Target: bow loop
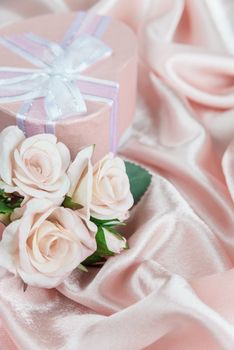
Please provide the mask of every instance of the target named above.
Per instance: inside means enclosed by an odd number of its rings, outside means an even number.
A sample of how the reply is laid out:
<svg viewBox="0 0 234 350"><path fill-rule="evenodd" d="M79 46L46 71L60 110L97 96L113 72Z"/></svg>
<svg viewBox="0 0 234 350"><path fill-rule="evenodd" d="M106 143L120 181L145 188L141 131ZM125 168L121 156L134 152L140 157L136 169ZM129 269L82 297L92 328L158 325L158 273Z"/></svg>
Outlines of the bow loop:
<svg viewBox="0 0 234 350"><path fill-rule="evenodd" d="M104 59L108 57L112 54L112 49L110 48L99 39L89 35L85 34L75 39L65 52L64 60L67 64L70 69L75 73L79 73L84 71L93 65Z"/></svg>
<svg viewBox="0 0 234 350"><path fill-rule="evenodd" d="M17 102L27 100L35 99L43 96L43 90L45 93L46 84L47 86L48 76L39 70L21 69L16 68L2 67L0 70L0 103L6 103ZM5 68L4 74L2 74L4 70Z"/></svg>

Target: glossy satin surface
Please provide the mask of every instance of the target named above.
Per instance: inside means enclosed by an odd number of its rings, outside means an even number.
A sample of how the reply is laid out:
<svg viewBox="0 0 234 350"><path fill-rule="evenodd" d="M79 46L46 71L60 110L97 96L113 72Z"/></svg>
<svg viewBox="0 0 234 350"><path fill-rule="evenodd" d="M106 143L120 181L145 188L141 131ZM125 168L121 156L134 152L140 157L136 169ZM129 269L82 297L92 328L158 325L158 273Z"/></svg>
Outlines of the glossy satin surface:
<svg viewBox="0 0 234 350"><path fill-rule="evenodd" d="M234 0L126 0L77 1L71 0L61 1L10 0L1 3L0 13L1 23L46 13L90 8L94 12L111 15L128 23L138 35L139 45L139 89L137 109L134 125L124 139L120 152L125 157L147 166L154 174L152 186L144 198L133 211L126 231L131 249L121 255L110 259L101 270L93 268L89 274L75 273L57 290L42 290L30 288L24 293L21 282L3 272L0 282L1 349L6 350L110 350L234 350L234 142L234 41Z"/></svg>

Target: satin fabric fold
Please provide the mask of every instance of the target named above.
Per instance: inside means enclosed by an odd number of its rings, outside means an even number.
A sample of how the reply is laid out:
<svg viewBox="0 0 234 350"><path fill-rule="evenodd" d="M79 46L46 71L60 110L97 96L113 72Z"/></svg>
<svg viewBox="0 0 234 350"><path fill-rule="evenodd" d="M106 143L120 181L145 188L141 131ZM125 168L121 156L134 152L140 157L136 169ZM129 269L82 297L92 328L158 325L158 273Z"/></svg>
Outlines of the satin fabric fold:
<svg viewBox="0 0 234 350"><path fill-rule="evenodd" d="M31 0L27 2L12 0L0 5L0 17L4 23L42 13L85 9L102 14L108 14L124 21L131 26L138 36L139 46L139 90L135 121L123 139L120 154L126 158L146 166L154 175L153 182L146 195L133 210L125 232L129 240L130 249L122 254L110 259L101 269L91 268L88 274L75 271L57 290L42 290L29 287L24 294L21 281L3 271L0 283L1 350L85 350L89 349L106 350L234 350L234 185L234 55L233 37L234 33L234 0L148 0L53 1Z"/></svg>

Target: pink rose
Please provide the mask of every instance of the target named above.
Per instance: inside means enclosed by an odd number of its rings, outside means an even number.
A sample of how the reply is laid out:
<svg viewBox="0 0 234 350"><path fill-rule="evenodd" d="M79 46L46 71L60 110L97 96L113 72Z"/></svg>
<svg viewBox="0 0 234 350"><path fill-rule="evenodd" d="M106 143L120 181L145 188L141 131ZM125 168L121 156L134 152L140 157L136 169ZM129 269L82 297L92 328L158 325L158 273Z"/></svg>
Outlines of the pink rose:
<svg viewBox="0 0 234 350"><path fill-rule="evenodd" d="M20 193L24 193L28 197L55 199L64 197L69 188L69 180L66 171L70 163L70 153L67 147L62 143L57 141L55 135L45 134L41 134L30 137L26 139L22 131L17 126L10 126L2 131L0 135L0 147L1 151L0 156L0 177L4 183L1 183L1 188L5 188L6 191L9 191L9 187L18 188Z"/></svg>
<svg viewBox="0 0 234 350"><path fill-rule="evenodd" d="M46 288L52 288L57 286L83 261L89 256L95 252L96 248L95 233L96 235L96 226L90 222L83 222L76 212L66 208L53 206L49 200L44 199L40 200L36 199L32 199L26 208L22 218L13 222L4 229L2 241L0 243L0 266L5 268L16 275L19 275L26 284Z"/></svg>
<svg viewBox="0 0 234 350"><path fill-rule="evenodd" d="M106 243L108 250L116 254L118 254L123 250L127 248L127 242L125 238L111 232L107 229L103 227L103 229L102 229L104 234Z"/></svg>
<svg viewBox="0 0 234 350"><path fill-rule="evenodd" d="M111 219L115 218L122 219L133 205L133 197L130 191L130 186L129 179L127 175L125 165L123 160L119 157L115 157L111 154L109 154L101 160L94 168L93 175L93 189L91 205L91 216L101 219Z"/></svg>
<svg viewBox="0 0 234 350"><path fill-rule="evenodd" d="M85 213L87 217L92 216L101 219L124 219L128 217L128 210L133 206L133 198L130 190L130 186L124 162L121 158L109 154L93 167L91 163L91 159L93 152L93 147L88 147L80 152L68 170L68 175L70 179L71 186L68 195L72 198L74 202L81 204L84 208L82 209Z"/></svg>

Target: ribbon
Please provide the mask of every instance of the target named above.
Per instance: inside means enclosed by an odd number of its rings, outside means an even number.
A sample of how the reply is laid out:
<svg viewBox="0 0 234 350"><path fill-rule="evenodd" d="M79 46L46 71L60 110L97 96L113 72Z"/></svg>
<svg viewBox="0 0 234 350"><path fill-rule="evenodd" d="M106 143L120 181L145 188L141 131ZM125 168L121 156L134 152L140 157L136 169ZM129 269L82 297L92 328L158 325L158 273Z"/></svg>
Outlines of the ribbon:
<svg viewBox="0 0 234 350"><path fill-rule="evenodd" d="M27 136L41 132L54 133L54 126L56 121L76 114L81 115L87 113L86 99L111 104L110 139L110 150L116 152L117 114L119 84L111 81L93 78L83 74L90 67L100 61L109 57L112 53L112 49L107 46L100 38L105 31L109 21L108 17L92 15L81 11L66 33L61 44L56 43L31 33L0 38L0 43L38 68L0 67L0 104L22 101L23 103L17 115L17 125L24 131ZM44 110L46 118L45 123L30 122L27 117L33 109L39 111L40 121L42 117L41 110Z"/></svg>

